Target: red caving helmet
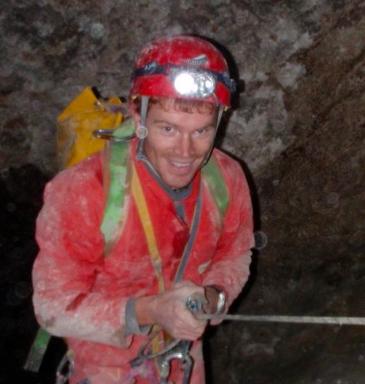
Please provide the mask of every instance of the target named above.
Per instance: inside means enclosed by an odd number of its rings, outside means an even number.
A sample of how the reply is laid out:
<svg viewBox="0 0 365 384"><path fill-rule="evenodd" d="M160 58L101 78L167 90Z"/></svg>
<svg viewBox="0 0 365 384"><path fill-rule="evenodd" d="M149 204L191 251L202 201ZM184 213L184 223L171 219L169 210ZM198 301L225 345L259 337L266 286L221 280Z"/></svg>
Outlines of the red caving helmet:
<svg viewBox="0 0 365 384"><path fill-rule="evenodd" d="M139 96L180 98L202 100L224 107L231 107L231 95L235 88L235 81L230 78L227 63L221 52L215 46L205 39L186 35L159 38L147 45L141 52L135 63L130 92L131 97Z"/></svg>

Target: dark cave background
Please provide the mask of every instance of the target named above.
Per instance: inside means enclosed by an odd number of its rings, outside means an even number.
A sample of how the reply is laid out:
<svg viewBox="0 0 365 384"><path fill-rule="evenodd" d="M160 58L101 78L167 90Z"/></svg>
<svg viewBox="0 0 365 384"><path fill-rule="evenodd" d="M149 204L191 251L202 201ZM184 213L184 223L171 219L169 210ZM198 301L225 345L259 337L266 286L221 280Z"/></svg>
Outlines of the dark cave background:
<svg viewBox="0 0 365 384"><path fill-rule="evenodd" d="M119 0L93 1L21 0L4 2L0 16L1 46L0 65L0 254L2 259L0 285L1 314L0 355L0 383L52 383L54 370L63 351L62 340L53 339L39 373L27 372L22 368L37 328L31 305L31 267L37 251L34 235L35 218L41 206L43 186L57 170L55 143L57 116L85 86L94 86L105 96L127 96L131 64L136 53L146 41L164 34L193 33L209 37L221 43L235 59L237 72L244 83L244 90L237 101L238 107L230 116L220 146L243 162L249 174L255 206L256 226L267 238L255 252L251 279L231 312L250 314L315 315L332 316L365 316L365 50L365 2L357 0L300 0L125 1ZM227 322L209 331L206 340L208 383L283 384L361 384L365 382L365 327Z"/></svg>

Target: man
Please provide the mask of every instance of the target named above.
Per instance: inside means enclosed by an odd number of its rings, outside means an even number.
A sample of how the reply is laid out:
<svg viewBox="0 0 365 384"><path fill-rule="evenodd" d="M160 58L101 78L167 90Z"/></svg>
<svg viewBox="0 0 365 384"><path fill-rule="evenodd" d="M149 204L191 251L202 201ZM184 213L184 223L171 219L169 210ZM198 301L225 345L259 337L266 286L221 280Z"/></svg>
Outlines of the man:
<svg viewBox="0 0 365 384"><path fill-rule="evenodd" d="M130 110L137 136L129 142L124 181L118 176L106 183L102 157L98 154L57 175L46 187L44 206L37 221L37 239L40 249L33 271L35 312L39 323L51 333L65 338L74 359L74 371L69 383L113 384L128 383L159 383L159 374L155 359L147 359L137 366L129 364L145 344L151 344L154 354L164 348L163 339L189 340L193 342L190 352L194 362L190 383L204 383L204 370L200 338L208 324L187 308L188 297L204 301L204 312L215 313L223 291L226 297L225 312L240 292L249 275L250 251L253 244L251 202L246 181L238 163L216 149L212 150L217 127L223 111L229 107L233 81L229 78L227 64L221 53L207 40L189 36L176 36L157 40L145 47L136 61L130 92ZM110 227L107 216L108 199L119 194L125 196L115 228L106 233L105 228ZM182 370L177 362L172 362L169 382L181 383Z"/></svg>

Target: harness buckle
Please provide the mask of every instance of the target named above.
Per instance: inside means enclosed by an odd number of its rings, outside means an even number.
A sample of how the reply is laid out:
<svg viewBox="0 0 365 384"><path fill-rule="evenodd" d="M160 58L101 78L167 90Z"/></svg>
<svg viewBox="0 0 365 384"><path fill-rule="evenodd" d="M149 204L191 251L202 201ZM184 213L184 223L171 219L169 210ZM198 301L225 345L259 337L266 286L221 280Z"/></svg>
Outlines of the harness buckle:
<svg viewBox="0 0 365 384"><path fill-rule="evenodd" d="M56 380L55 384L64 384L68 382L68 380L71 376L74 370L74 362L73 358L72 353L71 351L68 351L63 357L58 366L56 372Z"/></svg>

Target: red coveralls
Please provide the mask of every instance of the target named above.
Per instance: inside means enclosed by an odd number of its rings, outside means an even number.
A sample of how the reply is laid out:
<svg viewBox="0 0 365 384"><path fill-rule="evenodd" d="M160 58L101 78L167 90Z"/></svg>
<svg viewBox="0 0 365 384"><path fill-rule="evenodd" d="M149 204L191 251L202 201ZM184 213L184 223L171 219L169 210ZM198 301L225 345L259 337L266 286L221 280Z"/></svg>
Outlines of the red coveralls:
<svg viewBox="0 0 365 384"><path fill-rule="evenodd" d="M127 196L124 226L121 236L108 256L103 255L104 243L100 228L105 200L102 179L102 161L100 155L95 155L74 167L60 172L46 187L43 207L37 220L36 236L40 249L34 265L33 273L34 295L33 299L36 316L40 324L52 334L64 337L75 358L75 371L69 383L74 384L88 378L90 384L155 383L153 362L132 370L128 362L135 357L140 347L146 343L148 336L141 334L126 334L126 306L128 299L158 293L156 278L133 196ZM248 278L253 235L252 212L248 186L239 164L217 149L213 153L224 176L229 194L229 202L223 222L218 210L205 182L202 182L202 208L198 230L184 275L184 280L189 280L199 285L219 285L225 289L229 305L237 297ZM162 262L162 270L166 288L170 288L188 236L201 179L200 172L194 177L190 194L182 200L185 212L185 222L177 215L175 203L151 174L144 163L136 159L136 141L129 150L141 181L152 221ZM191 383L204 383L204 366L200 340L193 345L191 354L195 360ZM173 366L172 380L180 384L182 376L180 370Z"/></svg>

